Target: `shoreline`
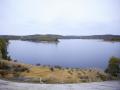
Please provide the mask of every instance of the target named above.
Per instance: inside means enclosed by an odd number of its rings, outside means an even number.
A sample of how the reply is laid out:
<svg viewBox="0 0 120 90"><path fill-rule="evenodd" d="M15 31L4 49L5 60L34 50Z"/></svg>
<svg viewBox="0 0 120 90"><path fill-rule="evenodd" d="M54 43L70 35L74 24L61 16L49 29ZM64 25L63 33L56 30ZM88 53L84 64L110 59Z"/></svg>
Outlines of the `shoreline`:
<svg viewBox="0 0 120 90"><path fill-rule="evenodd" d="M99 82L103 81L112 80L113 78L111 77L103 71L98 69L84 69L68 68L57 67L43 66L36 66L28 64L21 63L12 61L0 60L0 63L5 63L3 64L7 66L9 70L8 71L3 69L0 69L1 71L0 70L1 77L6 79L20 82L23 81L21 82L39 83L54 84L58 83L57 84L75 83L90 82L97 82L95 81ZM2 75L3 73L3 77Z"/></svg>

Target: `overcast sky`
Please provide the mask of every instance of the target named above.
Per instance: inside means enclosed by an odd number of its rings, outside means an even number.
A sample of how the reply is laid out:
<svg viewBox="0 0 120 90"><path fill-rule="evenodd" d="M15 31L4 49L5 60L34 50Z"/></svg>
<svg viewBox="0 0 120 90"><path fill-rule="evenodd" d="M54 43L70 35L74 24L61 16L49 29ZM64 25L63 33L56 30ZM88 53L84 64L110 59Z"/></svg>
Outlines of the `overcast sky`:
<svg viewBox="0 0 120 90"><path fill-rule="evenodd" d="M120 0L0 0L0 35L11 34L17 35L36 34L52 34L71 35L84 35L103 34L119 34L120 36Z"/></svg>

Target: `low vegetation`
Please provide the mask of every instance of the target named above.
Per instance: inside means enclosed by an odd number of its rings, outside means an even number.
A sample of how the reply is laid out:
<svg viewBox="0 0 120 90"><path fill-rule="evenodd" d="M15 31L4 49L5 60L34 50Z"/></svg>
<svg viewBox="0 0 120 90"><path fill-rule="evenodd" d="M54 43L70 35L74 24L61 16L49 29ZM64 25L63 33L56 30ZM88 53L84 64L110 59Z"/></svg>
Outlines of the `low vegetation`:
<svg viewBox="0 0 120 90"><path fill-rule="evenodd" d="M4 60L0 60L0 76L3 77L8 78L12 78L17 76L18 77L19 76L21 72L29 72L29 70L28 66L24 65L25 64L20 64L10 61Z"/></svg>

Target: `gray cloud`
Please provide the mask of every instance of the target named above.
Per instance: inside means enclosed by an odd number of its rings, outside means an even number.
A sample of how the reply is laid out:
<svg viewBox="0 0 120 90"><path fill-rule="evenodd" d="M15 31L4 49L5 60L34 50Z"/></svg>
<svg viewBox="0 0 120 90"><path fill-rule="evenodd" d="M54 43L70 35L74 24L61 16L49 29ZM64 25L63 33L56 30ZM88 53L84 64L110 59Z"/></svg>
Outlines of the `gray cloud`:
<svg viewBox="0 0 120 90"><path fill-rule="evenodd" d="M68 35L66 34L73 35L71 34L80 35L99 34L120 34L120 14L119 10L120 6L120 1L118 0L0 0L0 34L37 34L35 33L44 34L48 33L55 34L63 34Z"/></svg>

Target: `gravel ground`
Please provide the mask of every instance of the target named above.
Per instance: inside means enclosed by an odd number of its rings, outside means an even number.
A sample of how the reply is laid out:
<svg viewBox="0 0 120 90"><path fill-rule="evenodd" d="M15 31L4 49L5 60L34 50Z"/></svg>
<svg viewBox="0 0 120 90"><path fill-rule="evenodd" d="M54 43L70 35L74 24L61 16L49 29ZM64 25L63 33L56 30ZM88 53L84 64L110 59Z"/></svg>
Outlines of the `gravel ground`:
<svg viewBox="0 0 120 90"><path fill-rule="evenodd" d="M112 81L98 82L88 83L72 84L39 84L25 83L21 83L8 81L0 80L0 90L120 90L120 81Z"/></svg>

